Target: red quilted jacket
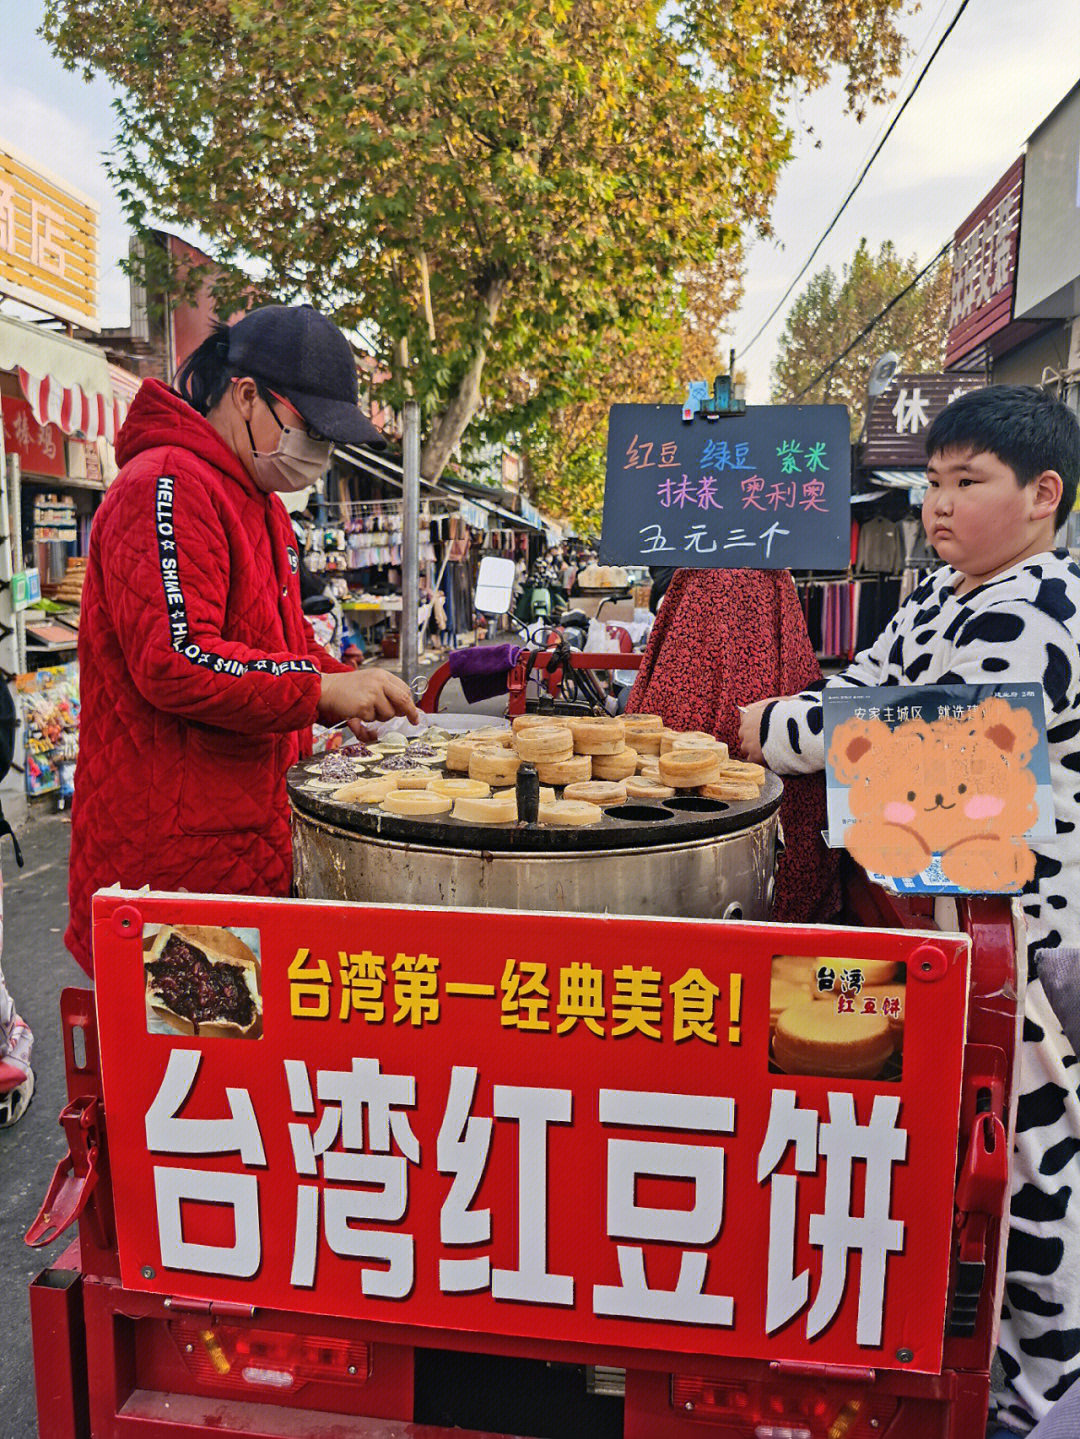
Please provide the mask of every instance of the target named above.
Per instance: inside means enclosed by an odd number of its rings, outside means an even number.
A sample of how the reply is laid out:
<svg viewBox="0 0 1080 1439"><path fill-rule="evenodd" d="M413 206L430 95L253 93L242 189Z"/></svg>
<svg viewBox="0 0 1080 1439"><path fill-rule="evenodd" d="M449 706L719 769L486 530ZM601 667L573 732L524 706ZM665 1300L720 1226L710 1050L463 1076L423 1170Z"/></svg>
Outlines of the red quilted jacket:
<svg viewBox="0 0 1080 1439"><path fill-rule="evenodd" d="M288 895L292 866L284 772L310 745L309 729L316 717L321 672L346 669L319 647L301 610L295 537L281 500L260 491L214 429L172 390L149 379L140 388L118 439L119 473L93 522L80 628L81 717L69 882L70 922L65 941L75 958L91 974L90 901L94 890L120 882L124 887L260 895Z"/></svg>

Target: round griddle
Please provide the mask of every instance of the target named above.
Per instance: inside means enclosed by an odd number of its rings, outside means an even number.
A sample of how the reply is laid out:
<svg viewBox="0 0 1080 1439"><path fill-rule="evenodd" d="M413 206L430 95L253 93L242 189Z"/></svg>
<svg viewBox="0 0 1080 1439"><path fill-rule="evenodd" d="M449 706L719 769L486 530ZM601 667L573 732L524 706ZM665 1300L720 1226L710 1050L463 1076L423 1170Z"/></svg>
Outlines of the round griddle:
<svg viewBox="0 0 1080 1439"><path fill-rule="evenodd" d="M295 810L330 823L341 829L394 842L460 850L538 852L559 852L651 847L690 843L752 828L772 815L779 806L784 788L777 776L767 773L761 794L753 801L712 801L691 793L664 800L629 800L621 806L604 807L601 823L583 827L515 824L490 826L452 819L449 813L422 817L399 816L382 811L378 806L333 801L330 790L310 791L303 786L314 777L306 769L309 760L290 769L287 779L289 797Z"/></svg>

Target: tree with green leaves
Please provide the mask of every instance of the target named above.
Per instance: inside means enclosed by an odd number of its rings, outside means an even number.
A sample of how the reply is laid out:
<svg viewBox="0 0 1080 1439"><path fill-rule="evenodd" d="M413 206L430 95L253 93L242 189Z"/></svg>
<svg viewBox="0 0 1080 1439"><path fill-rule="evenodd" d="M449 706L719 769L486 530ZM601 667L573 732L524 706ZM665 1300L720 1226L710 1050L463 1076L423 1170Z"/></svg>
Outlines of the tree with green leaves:
<svg viewBox="0 0 1080 1439"><path fill-rule="evenodd" d="M866 403L866 382L875 359L887 350L897 352L905 372L936 371L942 367L947 334L951 271L948 256L944 257L913 290L895 305L859 344L818 382L806 388L885 305L914 279L921 267L916 257L903 258L891 242L885 241L874 254L864 237L839 277L830 267L815 273L788 312L772 374L772 398L775 403L794 402L847 404L851 417L853 438L860 434Z"/></svg>
<svg viewBox="0 0 1080 1439"><path fill-rule="evenodd" d="M412 393L424 414L423 475L436 480L478 416L487 435L521 434L562 406L603 390L597 361L678 320L683 277L735 252L746 226L765 227L777 176L791 149L785 105L842 66L852 108L883 95L903 51L894 20L911 0L643 0L275 0L45 0L44 34L65 64L106 75L120 90L110 172L133 229L167 223L205 236L215 260L248 272L218 281L219 306L227 312L248 285L255 261L261 298L307 299L368 335L387 376L379 398L396 406Z"/></svg>
<svg viewBox="0 0 1080 1439"><path fill-rule="evenodd" d="M685 274L666 323L653 323L627 335L613 331L599 347L594 363L600 384L537 419L529 429L525 454L527 484L532 498L546 512L569 520L581 535L599 534L604 491L608 407L613 402L683 402L690 379L712 378L727 366L721 351L721 335L741 295L738 254L729 252L711 266Z"/></svg>

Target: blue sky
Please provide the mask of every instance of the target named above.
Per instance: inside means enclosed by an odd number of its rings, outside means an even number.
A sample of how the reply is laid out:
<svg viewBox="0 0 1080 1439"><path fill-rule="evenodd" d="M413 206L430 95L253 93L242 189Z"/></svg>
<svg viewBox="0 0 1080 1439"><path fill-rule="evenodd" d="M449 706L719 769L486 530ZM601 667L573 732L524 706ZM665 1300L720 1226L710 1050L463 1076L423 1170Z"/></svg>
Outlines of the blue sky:
<svg viewBox="0 0 1080 1439"><path fill-rule="evenodd" d="M1080 0L972 0L856 197L811 268L842 265L864 234L873 247L890 238L905 253L929 259L1021 151L1027 136L1080 77ZM95 199L101 205L101 262L100 321L103 327L128 323L128 283L116 265L128 245L122 215L108 185L101 158L114 133L109 86L67 73L35 33L43 11L41 0L0 0L0 92L4 95L0 137ZM795 158L782 177L773 214L775 237L750 245L744 300L728 343L745 344L780 296L825 227L892 111L876 108L861 126L845 114L842 87L835 83L800 104L792 116L798 132ZM919 68L956 11L959 0L925 0L922 9L904 24ZM767 402L769 370L783 313L744 358L753 403Z"/></svg>

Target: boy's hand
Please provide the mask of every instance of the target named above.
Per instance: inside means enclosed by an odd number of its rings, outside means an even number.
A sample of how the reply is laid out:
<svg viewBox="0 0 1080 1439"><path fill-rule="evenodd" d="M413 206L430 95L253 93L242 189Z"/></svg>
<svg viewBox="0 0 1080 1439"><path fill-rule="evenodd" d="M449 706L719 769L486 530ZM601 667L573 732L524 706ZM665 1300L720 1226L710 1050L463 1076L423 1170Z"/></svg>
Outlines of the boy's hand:
<svg viewBox="0 0 1080 1439"><path fill-rule="evenodd" d="M760 739L761 719L763 712L767 706L774 702L771 698L740 708L739 745L742 754L749 761L760 764L764 763Z"/></svg>
<svg viewBox="0 0 1080 1439"><path fill-rule="evenodd" d="M408 687L402 679L384 670L323 674L319 706L319 721L329 727L346 720L351 730L361 739L367 736L366 724L392 719L395 715L404 715L413 723L419 722L419 712Z"/></svg>

